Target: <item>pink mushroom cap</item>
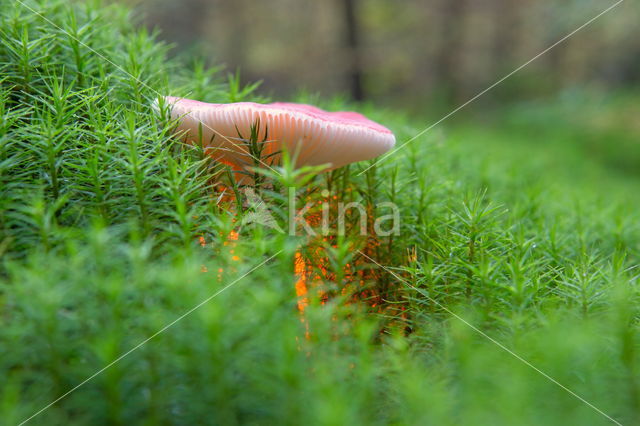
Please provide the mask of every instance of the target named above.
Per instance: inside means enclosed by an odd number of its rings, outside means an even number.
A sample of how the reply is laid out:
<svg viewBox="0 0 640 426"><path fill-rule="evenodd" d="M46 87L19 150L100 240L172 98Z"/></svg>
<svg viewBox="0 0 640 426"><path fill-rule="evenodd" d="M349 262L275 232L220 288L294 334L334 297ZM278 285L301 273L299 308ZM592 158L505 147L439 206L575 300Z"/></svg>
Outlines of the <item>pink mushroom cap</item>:
<svg viewBox="0 0 640 426"><path fill-rule="evenodd" d="M315 166L329 164L331 170L354 162L372 159L390 150L395 144L395 137L390 130L358 113L352 112L328 112L310 105L289 103L260 104L248 102L224 104L215 104L174 97L165 97L166 102L170 105L171 117L179 122L177 131L184 133L187 143L202 143L211 150L215 158L232 165L237 169L241 169L251 161L248 155L247 148L239 138L238 132L246 139L251 134L251 125L259 124L259 141L266 139L264 155L287 149L292 155L296 155L296 166Z"/></svg>

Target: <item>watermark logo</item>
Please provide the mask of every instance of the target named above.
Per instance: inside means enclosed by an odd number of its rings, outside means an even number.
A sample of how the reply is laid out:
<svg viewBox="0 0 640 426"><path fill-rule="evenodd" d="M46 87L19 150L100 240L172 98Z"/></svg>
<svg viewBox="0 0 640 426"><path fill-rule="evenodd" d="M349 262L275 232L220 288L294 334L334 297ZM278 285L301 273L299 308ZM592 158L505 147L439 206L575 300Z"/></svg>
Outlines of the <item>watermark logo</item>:
<svg viewBox="0 0 640 426"><path fill-rule="evenodd" d="M253 224L260 225L274 229L281 233L285 232L280 226L264 200L256 194L253 188L248 187L244 191L244 193L248 209L247 213L242 218L241 225L249 225Z"/></svg>
<svg viewBox="0 0 640 426"><path fill-rule="evenodd" d="M383 202L372 205L354 201L346 203L336 199L326 190L322 191L320 200L302 200L294 187L289 187L287 195L287 205L286 224L279 223L274 213L267 202L257 194L253 188L244 188L246 211L241 221L241 225L261 225L292 236L303 234L310 236L345 235L348 228L353 228L353 222L356 221L359 234L363 236L371 234L383 237L400 234L400 209L394 202Z"/></svg>

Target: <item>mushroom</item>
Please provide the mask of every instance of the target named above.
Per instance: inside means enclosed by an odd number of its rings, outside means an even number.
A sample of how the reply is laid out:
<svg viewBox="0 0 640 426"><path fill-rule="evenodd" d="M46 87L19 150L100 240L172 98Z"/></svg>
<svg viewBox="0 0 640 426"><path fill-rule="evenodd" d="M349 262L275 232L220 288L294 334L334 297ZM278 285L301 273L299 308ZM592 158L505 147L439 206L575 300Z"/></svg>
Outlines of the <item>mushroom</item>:
<svg viewBox="0 0 640 426"><path fill-rule="evenodd" d="M177 131L184 132L186 143L202 143L207 148L213 148L212 153L216 159L231 166L237 172L244 170L252 163L246 143L242 139L251 135L252 127L258 124L258 140L265 141L264 156L285 150L296 154L296 167L329 165L328 171L354 162L372 159L391 149L395 143L395 137L389 129L355 112L328 112L310 105L289 103L260 104L248 102L225 104L215 104L168 96L164 100L170 105L171 117L179 122Z"/></svg>
<svg viewBox="0 0 640 426"><path fill-rule="evenodd" d="M174 97L166 97L165 101L170 105L171 118L178 122L177 130L183 134L186 142L193 144L200 144L210 149L215 159L229 165L237 172L235 178L238 183L245 183L251 180L242 172L254 163L245 139L251 135L264 142L263 157L286 150L293 153L296 167L329 165L327 170L336 169L351 163L375 158L391 149L395 144L395 137L389 129L356 112L328 112L310 105L287 103L260 104L248 102L225 104L214 104ZM307 300L307 276L306 259L297 251L295 260L296 287L299 311L303 313Z"/></svg>

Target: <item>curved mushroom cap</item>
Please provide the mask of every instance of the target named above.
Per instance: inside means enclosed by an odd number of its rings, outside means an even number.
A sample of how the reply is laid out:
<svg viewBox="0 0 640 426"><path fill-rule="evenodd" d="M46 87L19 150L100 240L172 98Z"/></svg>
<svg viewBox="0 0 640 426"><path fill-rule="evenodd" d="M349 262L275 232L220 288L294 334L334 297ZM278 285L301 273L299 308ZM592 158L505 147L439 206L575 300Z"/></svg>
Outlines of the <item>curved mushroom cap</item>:
<svg viewBox="0 0 640 426"><path fill-rule="evenodd" d="M259 124L258 141L266 140L262 156L285 149L292 153L297 153L296 166L330 164L331 169L339 168L350 163L374 158L391 149L395 143L395 138L390 130L355 112L328 112L309 105L288 103L261 104L246 102L226 104L212 104L182 98L166 97L165 99L171 107L171 117L179 122L178 131L185 131L187 143L195 143L201 141L204 146L211 148L222 148L214 150L213 155L220 160L229 163L239 168L250 162L246 147L239 138L239 134L246 139L251 133L251 125Z"/></svg>

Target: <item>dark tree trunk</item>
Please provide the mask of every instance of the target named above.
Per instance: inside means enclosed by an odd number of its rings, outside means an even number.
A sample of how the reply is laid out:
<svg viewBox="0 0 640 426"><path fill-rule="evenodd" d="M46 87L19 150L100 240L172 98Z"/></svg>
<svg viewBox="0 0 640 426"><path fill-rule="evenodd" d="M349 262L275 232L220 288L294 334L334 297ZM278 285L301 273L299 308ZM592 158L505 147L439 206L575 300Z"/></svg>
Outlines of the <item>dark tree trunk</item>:
<svg viewBox="0 0 640 426"><path fill-rule="evenodd" d="M513 0L497 0L493 3L494 9L494 17L496 29L493 42L493 57L494 73L497 77L503 75L506 71L514 67L511 59L515 56L514 53L517 53L520 32L518 30L519 16L518 3Z"/></svg>
<svg viewBox="0 0 640 426"><path fill-rule="evenodd" d="M463 88L459 87L459 79L460 53L463 47L464 39L463 20L465 16L467 5L466 0L443 0L441 3L441 10L440 14L441 20L440 26L442 33L442 42L438 50L435 67L436 69L437 80L436 84L441 88L441 93L443 102L450 105L460 101L463 96Z"/></svg>
<svg viewBox="0 0 640 426"><path fill-rule="evenodd" d="M218 9L220 14L227 22L229 30L233 35L229 40L233 40L222 45L227 49L224 53L227 60L227 65L231 70L240 69L244 75L246 70L242 69L245 64L250 44L250 35L247 31L247 19L246 14L247 2L243 0L233 0L231 1L225 0L219 2Z"/></svg>
<svg viewBox="0 0 640 426"><path fill-rule="evenodd" d="M350 93L353 100L358 101L364 100L365 96L362 81L363 80L362 73L360 53L360 31L358 23L357 8L357 0L342 0L343 6L344 19L346 34L345 40L347 67L347 80Z"/></svg>

